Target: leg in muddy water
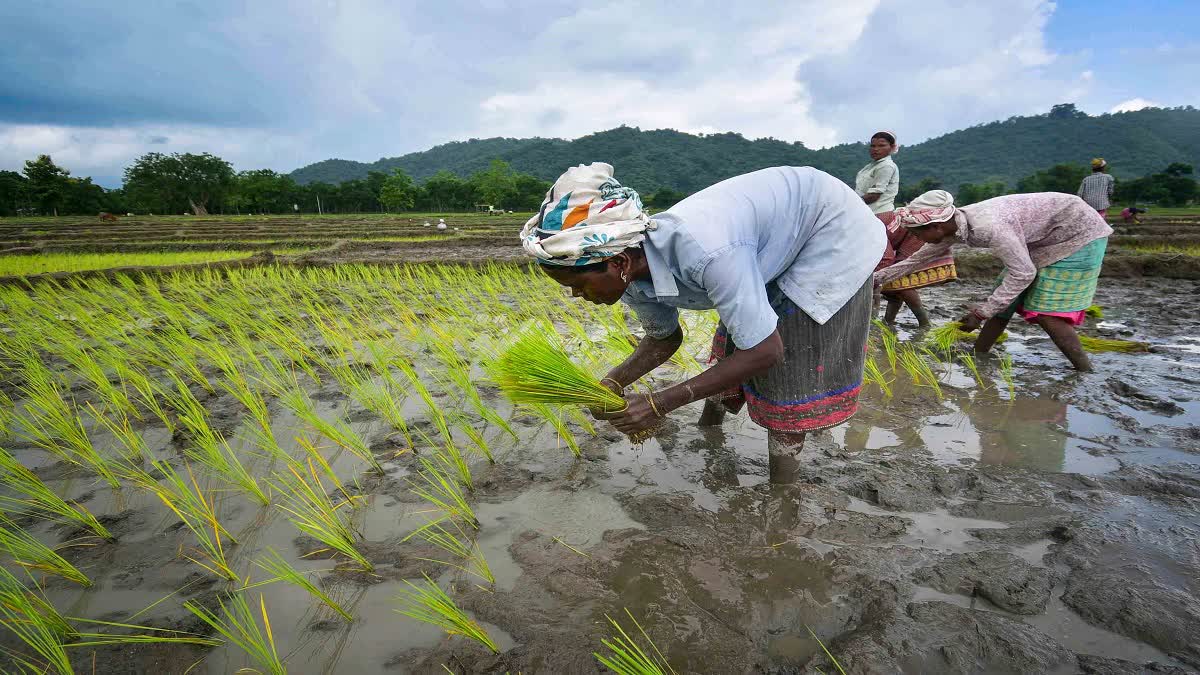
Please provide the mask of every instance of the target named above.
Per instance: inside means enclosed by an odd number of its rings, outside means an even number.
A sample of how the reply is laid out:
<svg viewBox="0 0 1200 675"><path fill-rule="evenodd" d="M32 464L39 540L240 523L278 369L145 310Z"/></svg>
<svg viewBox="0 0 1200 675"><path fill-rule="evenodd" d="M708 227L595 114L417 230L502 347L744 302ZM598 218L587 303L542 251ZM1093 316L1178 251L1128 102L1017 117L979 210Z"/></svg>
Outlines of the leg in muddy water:
<svg viewBox="0 0 1200 675"><path fill-rule="evenodd" d="M1041 315L1037 317L1038 323L1046 332L1057 346L1069 360L1076 369L1082 372L1088 372L1092 370L1090 360L1083 349L1077 332L1072 324L1068 321L1058 317Z"/></svg>
<svg viewBox="0 0 1200 675"><path fill-rule="evenodd" d="M726 412L724 406L710 399L706 399L703 410L698 422L699 426L705 427L720 426L724 419Z"/></svg>
<svg viewBox="0 0 1200 675"><path fill-rule="evenodd" d="M897 296L890 293L886 295L888 302L884 317L885 324L894 325L898 313L903 303L901 299Z"/></svg>
<svg viewBox="0 0 1200 675"><path fill-rule="evenodd" d="M978 354L988 354L1009 323L1009 319L1003 318L997 316L989 319L982 326L978 337L974 345L974 351Z"/></svg>
<svg viewBox="0 0 1200 675"><path fill-rule="evenodd" d="M768 431L769 474L771 483L780 484L794 483L799 475L800 461L800 455L803 449L805 438L805 433L790 433L774 431Z"/></svg>
<svg viewBox="0 0 1200 675"><path fill-rule="evenodd" d="M901 291L898 295L914 314L918 321L919 327L926 328L931 324L927 313L922 304L919 293L916 290L910 289L909 290Z"/></svg>

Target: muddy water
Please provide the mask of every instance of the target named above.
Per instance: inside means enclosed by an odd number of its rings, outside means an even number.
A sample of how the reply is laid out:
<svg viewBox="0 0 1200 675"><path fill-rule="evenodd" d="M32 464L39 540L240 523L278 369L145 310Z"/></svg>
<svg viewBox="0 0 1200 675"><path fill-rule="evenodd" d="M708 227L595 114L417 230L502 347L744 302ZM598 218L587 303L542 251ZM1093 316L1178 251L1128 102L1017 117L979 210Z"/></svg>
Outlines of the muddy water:
<svg viewBox="0 0 1200 675"><path fill-rule="evenodd" d="M1200 319L1176 310L1195 296L1195 283L1103 283L1104 323L1089 331L1154 343L1153 354L1097 354L1095 374L1075 375L1036 328L1014 325L1006 348L1015 360L1015 387L1010 395L995 360L980 359L982 385L957 365L946 372L941 397L896 375L891 399L870 388L852 422L808 439L803 483L780 487L767 483L766 434L742 415L713 430L696 428L697 404L675 412L661 435L636 448L606 427L584 442L578 460L551 431L520 415L512 420L522 440L493 439L498 464L473 463L480 546L497 580L492 587L424 559L438 553L401 540L427 517L403 480L412 468L410 456L386 460L384 476L355 475L362 464L350 456L334 457L335 470L347 481L358 479L368 499L354 515L376 574L349 573L313 551L281 513L232 494L221 496L221 518L240 541L230 552L235 567L261 581L252 559L270 547L309 572L357 617L348 624L292 586L258 586L270 611L279 651L295 673L432 673L457 672L598 673L592 653L610 632L603 619L631 610L679 672L754 673L833 671L808 629L812 628L849 672L1138 672L1151 661L1158 672L1192 672L1200 666L1200 382ZM68 556L98 582L89 590L52 582L49 597L74 615L196 628L180 601L212 602L223 586L179 555L191 537L154 498L129 490L114 492L44 462L39 470L55 487L108 517L120 544L71 549ZM503 651L498 655L396 614L398 592L423 573L432 576L484 625ZM249 663L235 647L99 652L109 672L234 672ZM323 416L345 415L373 446L388 447L388 428L335 394L312 385ZM937 320L954 319L960 303L985 288L963 284L925 294ZM178 456L166 429L147 428L145 436L158 457ZM272 404L278 442L290 444L298 423ZM32 530L46 541L59 542L68 533L41 524ZM903 336L921 337L902 315ZM222 420L234 431L242 421L232 416Z"/></svg>

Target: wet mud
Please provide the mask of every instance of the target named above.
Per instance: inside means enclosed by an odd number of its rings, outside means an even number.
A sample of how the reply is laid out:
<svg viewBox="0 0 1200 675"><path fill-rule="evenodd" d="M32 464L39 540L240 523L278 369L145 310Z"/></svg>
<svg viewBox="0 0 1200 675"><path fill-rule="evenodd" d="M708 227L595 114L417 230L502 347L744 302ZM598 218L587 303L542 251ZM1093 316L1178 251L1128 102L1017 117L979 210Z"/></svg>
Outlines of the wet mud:
<svg viewBox="0 0 1200 675"><path fill-rule="evenodd" d="M404 483L414 458L392 456L389 428L333 393L313 392L329 408L350 406L347 416L383 459L384 474L359 476L368 504L357 517L375 573L344 571L300 536L280 513L232 496L221 505L223 520L238 539L232 558L243 563L270 546L305 571L321 570L321 585L357 616L350 624L294 588L277 583L259 588L271 610L279 650L296 673L601 673L593 654L611 631L604 617L632 612L679 673L835 673L814 634L850 673L1188 673L1200 670L1200 318L1188 308L1200 287L1195 281L1102 282L1103 321L1090 320L1089 333L1148 341L1151 353L1094 355L1095 374L1075 374L1036 326L1013 325L1005 348L1015 362L1014 392L1003 383L997 358L980 358L983 386L955 365L945 378L942 398L895 373L891 398L868 386L859 413L846 425L809 437L801 482L783 487L767 483L766 435L742 414L713 429L697 428L698 403L675 412L662 434L638 447L603 425L574 458L552 431L516 416L519 441L498 445L497 464L476 463L474 505L481 523L478 543L497 579L491 588L428 560L439 553L403 538L420 524L423 506ZM184 600L215 604L223 585L180 555L189 533L150 494L111 491L53 464L36 468L46 481L102 516L119 541L66 549L63 554L98 582L91 590L51 581L47 594L67 614L205 631L178 606ZM150 646L79 652L79 670L115 673L229 673L249 664L236 649ZM442 581L500 645L500 654L396 614L399 589L424 573ZM983 283L966 282L923 293L937 323L960 316L963 303L988 291ZM47 541L63 542L79 535L65 528L37 525L30 530ZM215 421L236 428L234 406L207 400ZM903 340L921 337L906 311L899 326ZM167 458L179 450L164 432L154 450Z"/></svg>

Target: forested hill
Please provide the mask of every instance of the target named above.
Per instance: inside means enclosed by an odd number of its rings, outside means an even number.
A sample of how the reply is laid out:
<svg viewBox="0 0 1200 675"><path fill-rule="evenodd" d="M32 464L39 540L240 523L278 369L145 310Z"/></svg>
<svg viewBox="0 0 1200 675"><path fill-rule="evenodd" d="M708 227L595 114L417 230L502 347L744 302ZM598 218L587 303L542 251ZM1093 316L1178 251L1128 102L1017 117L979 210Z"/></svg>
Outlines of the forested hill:
<svg viewBox="0 0 1200 675"><path fill-rule="evenodd" d="M697 136L672 130L645 131L625 126L571 140L491 138L449 143L424 151L367 163L333 159L306 166L290 174L300 183L335 182L365 177L369 171L388 171L400 167L420 182L442 169L464 176L487 168L492 159L504 159L516 170L551 181L568 165L602 160L614 164L619 180L647 193L663 187L690 193L733 175L773 165L813 165L849 181L868 159L863 143L847 144L819 150L773 139L748 140L734 133ZM1092 156L1105 156L1117 177L1131 178L1158 171L1174 161L1200 166L1200 110L1190 107L1089 116L1064 103L1045 115L1013 118L960 130L914 145L904 145L897 158L906 186L929 176L952 188L962 183L989 183L999 181L1013 187L1018 179L1057 163L1085 164Z"/></svg>

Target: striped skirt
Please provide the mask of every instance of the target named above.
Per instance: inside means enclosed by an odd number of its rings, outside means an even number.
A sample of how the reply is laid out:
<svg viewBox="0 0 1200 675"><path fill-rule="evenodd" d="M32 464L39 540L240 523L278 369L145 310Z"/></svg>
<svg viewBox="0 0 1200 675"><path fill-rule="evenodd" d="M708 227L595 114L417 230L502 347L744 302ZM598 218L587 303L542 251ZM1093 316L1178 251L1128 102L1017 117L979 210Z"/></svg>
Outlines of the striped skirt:
<svg viewBox="0 0 1200 675"><path fill-rule="evenodd" d="M1083 324L1086 308L1090 306L1095 294L1107 244L1107 238L1101 238L1091 242L1065 258L1038 270L1035 281L999 316L1009 320L1016 312L1028 321L1035 322L1039 315L1057 316L1077 325ZM995 283L997 287L1003 281L1003 272Z"/></svg>
<svg viewBox="0 0 1200 675"><path fill-rule="evenodd" d="M785 348L783 360L765 373L713 397L734 414L746 405L753 421L768 430L795 433L813 431L837 425L847 420L857 411L865 361L872 303L872 283L869 278L855 295L824 324L818 324L774 286L768 288L771 305L779 318L778 329ZM723 324L719 326L713 341L710 364L733 353L734 347Z"/></svg>

